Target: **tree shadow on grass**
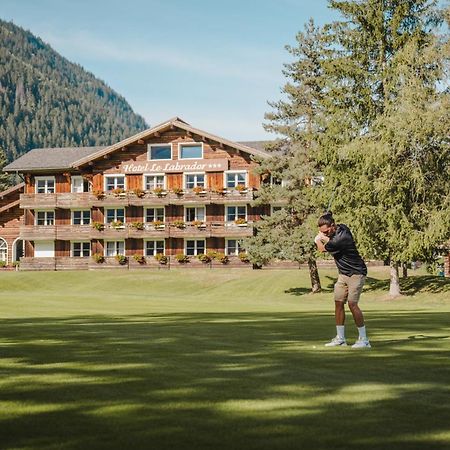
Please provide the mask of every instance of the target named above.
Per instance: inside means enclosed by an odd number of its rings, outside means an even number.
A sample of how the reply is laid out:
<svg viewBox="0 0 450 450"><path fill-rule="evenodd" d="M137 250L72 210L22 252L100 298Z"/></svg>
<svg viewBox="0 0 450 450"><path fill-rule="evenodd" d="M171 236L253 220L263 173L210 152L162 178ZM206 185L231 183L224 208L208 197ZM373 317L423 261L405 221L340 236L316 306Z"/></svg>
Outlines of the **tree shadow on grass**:
<svg viewBox="0 0 450 450"><path fill-rule="evenodd" d="M441 293L450 292L450 278L446 278L432 275L413 275L406 278L400 278L400 287L402 295L411 296L421 293ZM368 276L365 283L364 292L380 291L388 293L389 289L389 280L383 279L378 279ZM322 283L322 292L332 292L337 278L327 276ZM299 296L312 293L310 289L303 287L296 287L285 290L284 293Z"/></svg>
<svg viewBox="0 0 450 450"><path fill-rule="evenodd" d="M450 368L448 363L450 326L449 313L438 312L381 314L370 313L372 351L360 352L348 348L324 349L323 342L333 327L330 315L302 312L298 313L197 313L151 314L122 317L97 316L85 317L0 320L0 448L65 449L227 449L334 449L359 450L363 441L365 450L378 450L390 448L439 450L450 444L450 404L441 401L449 395Z"/></svg>

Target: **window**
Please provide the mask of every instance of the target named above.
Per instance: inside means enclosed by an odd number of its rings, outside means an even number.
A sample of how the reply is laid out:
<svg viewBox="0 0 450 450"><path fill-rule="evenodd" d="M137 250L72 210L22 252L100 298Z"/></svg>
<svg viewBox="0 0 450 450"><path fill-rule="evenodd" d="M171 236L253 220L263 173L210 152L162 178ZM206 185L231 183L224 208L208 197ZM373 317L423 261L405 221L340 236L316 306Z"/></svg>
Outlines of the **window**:
<svg viewBox="0 0 450 450"><path fill-rule="evenodd" d="M194 256L205 253L205 240L186 240L185 243L185 254L190 256Z"/></svg>
<svg viewBox="0 0 450 450"><path fill-rule="evenodd" d="M35 241L34 248L34 255L36 258L45 257L54 257L55 255L55 242L53 241Z"/></svg>
<svg viewBox="0 0 450 450"><path fill-rule="evenodd" d="M54 211L37 211L36 214L36 225L50 226L54 225Z"/></svg>
<svg viewBox="0 0 450 450"><path fill-rule="evenodd" d="M237 172L235 173L227 173L225 174L226 178L226 182L225 184L227 188L233 188L239 185L246 186L246 172Z"/></svg>
<svg viewBox="0 0 450 450"><path fill-rule="evenodd" d="M123 175L118 175L110 176L112 175L108 175L106 176L105 177L105 191L111 191L115 189L125 189L125 176Z"/></svg>
<svg viewBox="0 0 450 450"><path fill-rule="evenodd" d="M155 221L159 221L164 222L165 220L164 208L158 208L146 208L146 215L145 213L146 222L150 223Z"/></svg>
<svg viewBox="0 0 450 450"><path fill-rule="evenodd" d="M237 255L241 252L245 251L244 250L242 246L241 241L234 239L229 239L227 240L226 241L226 245L225 252L226 250L226 255Z"/></svg>
<svg viewBox="0 0 450 450"><path fill-rule="evenodd" d="M205 174L185 174L185 188L188 189L192 189L195 187L205 187Z"/></svg>
<svg viewBox="0 0 450 450"><path fill-rule="evenodd" d="M7 245L6 241L2 238L0 238L0 261L8 262L7 261L7 254L8 248L7 250Z"/></svg>
<svg viewBox="0 0 450 450"><path fill-rule="evenodd" d="M91 185L89 181L85 179L81 176L73 176L71 179L71 192L73 193L77 193L90 192L91 190Z"/></svg>
<svg viewBox="0 0 450 450"><path fill-rule="evenodd" d="M75 225L89 225L91 222L91 214L90 210L76 210L72 211L72 224Z"/></svg>
<svg viewBox="0 0 450 450"><path fill-rule="evenodd" d="M151 160L171 160L172 158L172 148L171 144L149 144L148 147L148 159Z"/></svg>
<svg viewBox="0 0 450 450"><path fill-rule="evenodd" d="M164 240L152 241L154 240L150 241L146 241L145 254L147 256L154 256L157 254L164 254L165 250Z"/></svg>
<svg viewBox="0 0 450 450"><path fill-rule="evenodd" d="M89 257L90 255L90 242L72 242L72 256L75 257Z"/></svg>
<svg viewBox="0 0 450 450"><path fill-rule="evenodd" d="M186 222L199 221L205 221L205 208L204 206L200 206L198 207L186 207L185 210L185 220Z"/></svg>
<svg viewBox="0 0 450 450"><path fill-rule="evenodd" d="M116 209L106 209L106 213L105 217L106 219L106 223L116 222L120 222L124 223L125 221L125 212L124 208L120 208Z"/></svg>
<svg viewBox="0 0 450 450"><path fill-rule="evenodd" d="M36 193L43 193L47 194L51 193L55 193L55 178L53 177L36 177L36 181L35 185Z"/></svg>
<svg viewBox="0 0 450 450"><path fill-rule="evenodd" d="M226 209L226 221L228 222L232 222L238 219L245 219L246 221L246 206L227 206Z"/></svg>
<svg viewBox="0 0 450 450"><path fill-rule="evenodd" d="M125 245L124 241L110 241L106 242L106 256L109 257L113 257L119 255L124 255L125 251Z"/></svg>
<svg viewBox="0 0 450 450"><path fill-rule="evenodd" d="M199 144L179 144L179 159L202 159L203 157L203 148L201 143Z"/></svg>
<svg viewBox="0 0 450 450"><path fill-rule="evenodd" d="M165 189L165 176L160 174L156 175L145 175L144 178L144 186L146 190L153 190L156 188L160 188Z"/></svg>

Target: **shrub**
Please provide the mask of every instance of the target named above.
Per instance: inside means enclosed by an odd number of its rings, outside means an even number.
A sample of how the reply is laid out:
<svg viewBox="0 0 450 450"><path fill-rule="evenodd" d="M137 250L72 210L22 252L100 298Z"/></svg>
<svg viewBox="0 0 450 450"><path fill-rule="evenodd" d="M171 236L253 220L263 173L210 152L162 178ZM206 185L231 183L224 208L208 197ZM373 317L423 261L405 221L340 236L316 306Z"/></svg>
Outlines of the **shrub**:
<svg viewBox="0 0 450 450"><path fill-rule="evenodd" d="M133 256L134 260L140 264L144 264L146 261L146 260L145 256L138 254L134 254Z"/></svg>
<svg viewBox="0 0 450 450"><path fill-rule="evenodd" d="M189 256L182 254L177 254L175 257L175 258L180 264L184 264L189 262L190 259Z"/></svg>
<svg viewBox="0 0 450 450"><path fill-rule="evenodd" d="M208 263L211 262L211 257L209 255L205 254L198 254L197 257L200 261L204 263Z"/></svg>
<svg viewBox="0 0 450 450"><path fill-rule="evenodd" d="M229 259L228 256L223 253L217 253L216 256L216 260L220 261L223 264L227 264L229 263Z"/></svg>
<svg viewBox="0 0 450 450"><path fill-rule="evenodd" d="M0 260L0 268L5 268L6 266L6 261Z"/></svg>
<svg viewBox="0 0 450 450"><path fill-rule="evenodd" d="M168 257L160 253L159 253L155 255L155 259L161 264L164 265L168 263Z"/></svg>
<svg viewBox="0 0 450 450"><path fill-rule="evenodd" d="M94 253L92 256L94 260L97 264L103 263L105 261L105 257L102 254L98 253Z"/></svg>
<svg viewBox="0 0 450 450"><path fill-rule="evenodd" d="M244 252L240 252L239 255L238 254L240 260L245 263L249 263L250 261L248 254Z"/></svg>
<svg viewBox="0 0 450 450"><path fill-rule="evenodd" d="M128 260L126 256L118 254L118 255L115 256L115 258L121 266L126 264Z"/></svg>

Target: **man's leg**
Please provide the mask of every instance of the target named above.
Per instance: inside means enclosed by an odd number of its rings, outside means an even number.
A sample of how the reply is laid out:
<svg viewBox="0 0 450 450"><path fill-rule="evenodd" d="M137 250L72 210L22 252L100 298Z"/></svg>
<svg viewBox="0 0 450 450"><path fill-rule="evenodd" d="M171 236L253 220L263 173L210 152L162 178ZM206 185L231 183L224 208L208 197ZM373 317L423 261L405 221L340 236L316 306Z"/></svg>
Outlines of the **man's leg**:
<svg viewBox="0 0 450 450"><path fill-rule="evenodd" d="M357 302L353 302L349 301L348 304L349 308L351 312L355 323L358 328L363 327L364 325L364 319L363 314L360 308L359 307Z"/></svg>
<svg viewBox="0 0 450 450"><path fill-rule="evenodd" d="M335 318L337 334L329 343L324 345L328 347L346 345L345 334L345 325L344 327L345 319L345 302L347 298L348 293L348 289L347 285L341 275L339 275L338 280L335 285L334 289L335 307Z"/></svg>

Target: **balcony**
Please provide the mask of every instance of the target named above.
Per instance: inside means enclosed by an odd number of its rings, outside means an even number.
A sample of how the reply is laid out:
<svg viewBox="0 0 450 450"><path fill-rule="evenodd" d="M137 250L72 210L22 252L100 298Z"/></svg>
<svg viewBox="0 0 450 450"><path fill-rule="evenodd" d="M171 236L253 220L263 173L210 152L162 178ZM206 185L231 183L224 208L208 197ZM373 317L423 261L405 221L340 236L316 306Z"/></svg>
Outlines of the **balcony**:
<svg viewBox="0 0 450 450"><path fill-rule="evenodd" d="M148 239L146 238L159 239L157 238L163 239L169 236L169 223L163 223L156 225L152 223L144 223L142 229L137 228L131 224L128 224L128 237L135 239Z"/></svg>
<svg viewBox="0 0 450 450"><path fill-rule="evenodd" d="M91 225L60 225L56 227L56 239L61 240L89 240L90 238L92 228Z"/></svg>
<svg viewBox="0 0 450 450"><path fill-rule="evenodd" d="M90 208L92 195L89 193L61 193L57 194L56 207L63 208Z"/></svg>
<svg viewBox="0 0 450 450"><path fill-rule="evenodd" d="M57 194L20 194L20 207L23 209L34 209L45 208L52 209L56 208L56 202Z"/></svg>
<svg viewBox="0 0 450 450"><path fill-rule="evenodd" d="M24 240L34 241L39 240L56 240L56 226L34 225L20 225L20 238Z"/></svg>
<svg viewBox="0 0 450 450"><path fill-rule="evenodd" d="M175 222L170 224L169 236L174 238L185 237L197 237L195 238L209 237L211 236L210 225L207 223L203 223L203 222L196 224L188 222L179 222L178 224Z"/></svg>
<svg viewBox="0 0 450 450"><path fill-rule="evenodd" d="M89 239L98 239L119 240L123 240L128 238L128 231L127 224L122 224L124 225L114 227L109 224L102 224L104 229L98 229L94 227L90 228Z"/></svg>
<svg viewBox="0 0 450 450"><path fill-rule="evenodd" d="M237 224L233 222L213 222L210 224L211 230L210 237L233 237L240 238L249 237L253 235L253 230L252 223Z"/></svg>

